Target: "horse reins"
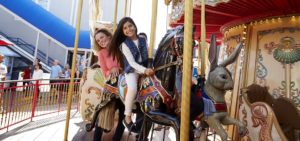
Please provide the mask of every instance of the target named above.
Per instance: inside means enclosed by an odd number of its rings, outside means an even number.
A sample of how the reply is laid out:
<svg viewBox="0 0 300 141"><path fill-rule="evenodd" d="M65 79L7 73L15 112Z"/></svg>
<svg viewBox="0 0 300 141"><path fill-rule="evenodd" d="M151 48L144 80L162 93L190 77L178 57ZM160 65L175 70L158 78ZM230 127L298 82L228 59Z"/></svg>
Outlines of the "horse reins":
<svg viewBox="0 0 300 141"><path fill-rule="evenodd" d="M158 71L171 66L176 65L181 65L182 64L182 60L181 59L177 59L177 60L170 63L166 64L162 66L160 66L154 69L154 71Z"/></svg>

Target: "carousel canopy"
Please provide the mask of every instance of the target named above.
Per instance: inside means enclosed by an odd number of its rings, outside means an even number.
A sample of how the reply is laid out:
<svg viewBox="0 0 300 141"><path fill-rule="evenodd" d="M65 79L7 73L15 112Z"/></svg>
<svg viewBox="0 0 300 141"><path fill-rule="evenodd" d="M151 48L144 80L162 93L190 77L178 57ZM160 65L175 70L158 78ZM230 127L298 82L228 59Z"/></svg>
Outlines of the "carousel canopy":
<svg viewBox="0 0 300 141"><path fill-rule="evenodd" d="M300 0L206 0L207 3L205 13L206 11L206 36L208 41L212 34L216 34L219 42L222 37L222 32L221 32L224 27L229 27L233 25L236 25L240 23L244 23L269 17L273 17L293 15L300 14ZM170 16L170 25L173 27L184 24L184 14L183 5L184 1L173 3L172 12ZM194 10L193 22L196 29L195 35L195 39L199 39L201 34L200 30L201 16L201 0L194 0ZM220 3L211 4L212 1L219 1Z"/></svg>

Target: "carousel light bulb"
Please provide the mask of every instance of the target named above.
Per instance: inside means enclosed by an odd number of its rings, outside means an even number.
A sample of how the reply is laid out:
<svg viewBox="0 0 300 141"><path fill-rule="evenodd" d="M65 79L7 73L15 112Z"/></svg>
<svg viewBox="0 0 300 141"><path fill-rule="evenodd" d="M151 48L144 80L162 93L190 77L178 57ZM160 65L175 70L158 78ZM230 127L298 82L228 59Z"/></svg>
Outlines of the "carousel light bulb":
<svg viewBox="0 0 300 141"><path fill-rule="evenodd" d="M247 27L246 25L243 26L245 30Z"/></svg>
<svg viewBox="0 0 300 141"><path fill-rule="evenodd" d="M275 19L273 17L272 19L272 23L275 23Z"/></svg>
<svg viewBox="0 0 300 141"><path fill-rule="evenodd" d="M291 22L292 20L293 22L297 20L296 19L295 16L292 16L291 18Z"/></svg>
<svg viewBox="0 0 300 141"><path fill-rule="evenodd" d="M279 16L278 18L278 22L281 22L281 18Z"/></svg>
<svg viewBox="0 0 300 141"><path fill-rule="evenodd" d="M247 37L242 37L243 40L247 39L245 38Z"/></svg>
<svg viewBox="0 0 300 141"><path fill-rule="evenodd" d="M269 20L267 18L265 22L267 25L269 22Z"/></svg>

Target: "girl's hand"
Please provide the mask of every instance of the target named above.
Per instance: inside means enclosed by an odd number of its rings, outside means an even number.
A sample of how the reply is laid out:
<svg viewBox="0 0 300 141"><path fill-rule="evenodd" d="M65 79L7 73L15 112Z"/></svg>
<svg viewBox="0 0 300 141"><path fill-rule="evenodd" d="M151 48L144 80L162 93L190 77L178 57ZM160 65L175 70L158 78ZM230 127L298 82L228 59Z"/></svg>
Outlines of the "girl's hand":
<svg viewBox="0 0 300 141"><path fill-rule="evenodd" d="M150 76L154 75L154 70L150 68L147 68L144 73L148 76Z"/></svg>
<svg viewBox="0 0 300 141"><path fill-rule="evenodd" d="M112 78L114 78L118 76L119 74L119 68L118 67L114 67L110 70L110 74Z"/></svg>

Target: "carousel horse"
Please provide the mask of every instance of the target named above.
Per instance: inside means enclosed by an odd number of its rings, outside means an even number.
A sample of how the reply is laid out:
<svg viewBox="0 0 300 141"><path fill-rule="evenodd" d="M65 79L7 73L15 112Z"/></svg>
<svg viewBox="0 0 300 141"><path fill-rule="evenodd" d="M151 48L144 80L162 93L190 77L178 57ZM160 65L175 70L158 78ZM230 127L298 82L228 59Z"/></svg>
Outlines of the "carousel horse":
<svg viewBox="0 0 300 141"><path fill-rule="evenodd" d="M239 114L240 119L245 122L249 130L249 134L248 138L252 140L257 140L280 141L298 141L299 139L300 124L299 119L300 119L300 115L298 111L294 102L289 99L284 97L280 97L276 99L272 97L272 96L268 91L267 87L263 87L257 84L253 84L245 88L241 89L241 94Z"/></svg>
<svg viewBox="0 0 300 141"><path fill-rule="evenodd" d="M227 108L224 97L226 90L233 90L233 81L231 75L226 66L234 62L236 59L242 47L242 43L238 44L234 52L225 60L218 65L217 63L218 57L218 50L216 44L215 38L212 38L209 54L209 59L211 66L207 81L205 83L203 89L203 78L199 77L198 84L192 86L191 99L191 120L195 120L199 114L204 113L205 117L200 117L203 119L205 118L210 128L213 128L223 141L227 140L227 134L222 125L229 125L233 124L239 127L239 133L244 136L247 132L245 125L241 122L237 120L230 117L227 112ZM181 60L182 53L183 49L183 29L173 35L173 39L169 36L172 36L172 32L171 34L165 36L160 44L153 64L154 68L158 68L167 64ZM181 64L176 66L175 65L167 67L160 71L156 72L156 76L160 79L163 86L169 93L175 95L175 102L177 106L175 111L180 111L180 96L185 94L181 94L181 85L175 85L181 82L181 78L177 79L176 77L180 76L182 72ZM199 89L204 90L203 97L199 97ZM177 119L180 119L180 114L177 113ZM179 132L179 129L175 129L175 132ZM204 102L204 108L202 107Z"/></svg>
<svg viewBox="0 0 300 141"><path fill-rule="evenodd" d="M173 127L177 140L179 140L180 110L180 103L181 95L184 96L181 92L182 57L183 49L183 27L181 26L169 31L163 38L159 45L158 49L153 62L153 66L155 71L155 76L151 77L142 76L139 81L139 88L136 100L141 110L144 114L143 125L139 135L139 140L146 140L149 129L152 125L152 123L156 123ZM217 46L210 46L210 52L209 59L212 65L208 78L204 86L207 98L211 100L210 104L206 104L206 105L215 108L207 108L210 109L216 109L216 111L211 111L206 120L210 127L216 130L217 134L221 136L222 140L227 140L227 134L220 123L225 125L234 124L238 126L241 134L245 134L246 130L245 126L240 122L228 116L224 99L225 91L233 89L233 81L229 72L226 68L227 65L233 62L237 57L243 44L239 44L234 52L224 62L217 66ZM94 108L96 112L93 115L92 122L86 126L87 130L91 130L99 116L100 111L115 98L118 97L124 99L127 90L124 76L120 75L117 79L110 80L115 84L113 85L105 83L102 89L97 91L103 95L107 98L103 100ZM193 85L191 89L191 109L190 122L191 126L190 135L190 139L193 139L193 126L192 121L194 120L203 113L205 103L202 98L201 91L203 84L203 80L199 79L198 84ZM117 81L117 86L115 85Z"/></svg>

